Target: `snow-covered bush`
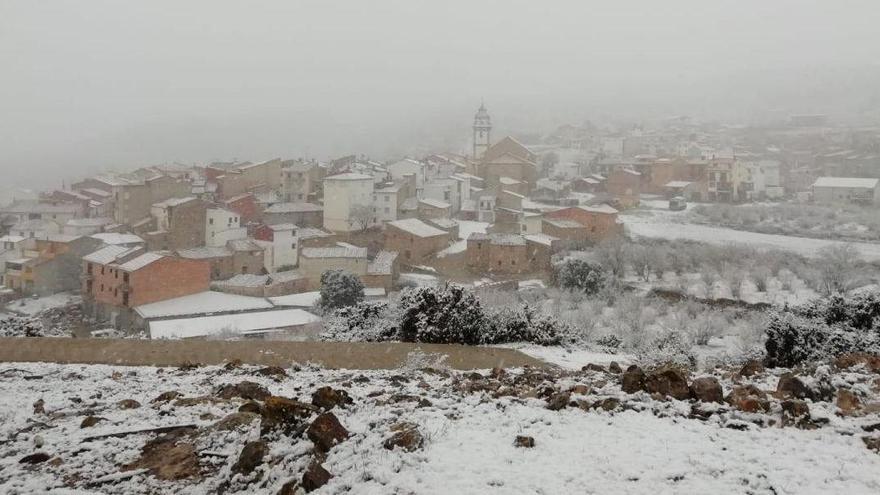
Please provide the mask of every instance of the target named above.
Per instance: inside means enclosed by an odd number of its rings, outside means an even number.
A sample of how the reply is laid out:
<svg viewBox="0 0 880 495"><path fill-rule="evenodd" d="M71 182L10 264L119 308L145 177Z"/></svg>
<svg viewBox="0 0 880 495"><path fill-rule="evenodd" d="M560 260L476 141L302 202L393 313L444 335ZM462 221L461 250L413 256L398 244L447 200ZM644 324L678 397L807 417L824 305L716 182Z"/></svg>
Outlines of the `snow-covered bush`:
<svg viewBox="0 0 880 495"><path fill-rule="evenodd" d="M554 317L538 313L530 306L524 305L517 308L503 308L488 314L480 338L482 344L497 344L515 342L530 342L542 345L558 345L569 342L573 338L574 331L567 325Z"/></svg>
<svg viewBox="0 0 880 495"><path fill-rule="evenodd" d="M849 297L837 296L819 300L807 305L771 315L766 331L766 339L765 348L768 362L772 365L790 367L801 363L825 359L849 352L880 352L880 294L875 293Z"/></svg>
<svg viewBox="0 0 880 495"><path fill-rule="evenodd" d="M607 279L606 275L602 267L596 264L585 260L577 259L567 259L556 266L556 278L560 287L568 289L582 291L587 294L595 294L605 286Z"/></svg>
<svg viewBox="0 0 880 495"><path fill-rule="evenodd" d="M330 310L353 305L364 299L364 286L360 279L353 273L340 269L326 270L321 276L320 299L319 304L322 309L326 310Z"/></svg>
<svg viewBox="0 0 880 495"><path fill-rule="evenodd" d="M358 341L375 342L399 340L398 329L394 317L394 309L386 302L380 302L360 301L357 305L340 308L325 318L321 339L332 341Z"/></svg>
<svg viewBox="0 0 880 495"><path fill-rule="evenodd" d="M671 363L689 367L693 367L697 364L696 356L692 353L692 348L686 337L682 333L675 331L667 331L656 336L638 349L637 356L637 361L644 366L650 366L662 364Z"/></svg>
<svg viewBox="0 0 880 495"><path fill-rule="evenodd" d="M486 316L478 300L473 292L456 285L448 284L442 287L421 287L404 291L400 299L400 336L402 340L409 342L442 343L455 343L473 345L480 344L480 334Z"/></svg>

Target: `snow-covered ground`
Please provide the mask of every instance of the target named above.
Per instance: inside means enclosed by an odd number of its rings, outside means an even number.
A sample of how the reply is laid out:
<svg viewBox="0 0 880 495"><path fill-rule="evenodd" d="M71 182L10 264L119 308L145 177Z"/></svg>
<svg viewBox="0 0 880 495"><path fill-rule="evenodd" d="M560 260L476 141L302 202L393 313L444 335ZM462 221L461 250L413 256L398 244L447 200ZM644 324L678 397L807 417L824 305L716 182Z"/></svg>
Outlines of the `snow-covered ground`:
<svg viewBox="0 0 880 495"><path fill-rule="evenodd" d="M620 217L630 234L639 237L670 239L682 239L717 244L739 244L757 247L787 250L809 257L815 256L819 250L829 246L845 244L841 241L759 233L687 223L680 223L666 214L642 210L632 214L621 215ZM880 243L850 242L849 244L859 251L863 258L869 261L880 260Z"/></svg>
<svg viewBox="0 0 880 495"><path fill-rule="evenodd" d="M7 305L7 312L16 312L27 315L35 315L45 310L62 307L81 302L80 296L67 293L60 293L52 295L36 298L25 298L12 301Z"/></svg>
<svg viewBox="0 0 880 495"><path fill-rule="evenodd" d="M440 283L438 277L430 274L414 273L400 273L399 278L399 283L405 286L409 285L416 286L436 286Z"/></svg>
<svg viewBox="0 0 880 495"><path fill-rule="evenodd" d="M613 374L590 372L548 374L540 371L508 370L503 383L525 384L522 394L493 394L499 382L482 375L417 370L419 366L390 371L289 370L286 376L260 374L254 367L174 369L18 363L0 370L4 400L0 405L0 493L184 493L277 493L286 482L299 480L307 465L316 458L333 477L314 493L409 494L725 493L786 494L825 493L872 494L880 492L880 455L865 447L863 426L879 420L877 412L859 416L837 416L830 402L809 402L811 414L826 423L814 429L768 426L766 420L779 415L778 409L765 415L738 412L719 404L653 399L645 393L624 394ZM347 391L354 403L331 410L350 435L331 447L325 458L311 454L315 444L310 435L261 433L260 414L236 413L245 399L220 397L219 387L247 380L264 387L268 393L307 402L321 385ZM153 468L125 469L145 460L141 448L157 444L155 432L86 440L90 437L175 425L195 426L171 442L180 447L169 460L176 467L188 461L199 466L177 481L159 479ZM571 396L572 402L598 404L605 400L621 401L609 411L592 407L548 408L549 402L533 392L548 384L562 390L585 387ZM395 423L411 422L423 436L423 445L413 451L382 448ZM246 442L265 441L265 454L248 475L232 472ZM844 372L837 386L866 387L871 375ZM766 389L776 387L777 374L768 374L745 381ZM520 435L534 437L534 448L515 448L514 439ZM20 462L35 453L45 454L39 463ZM137 400L139 408L121 408L122 401ZM693 410L708 411L705 421L692 417ZM100 418L93 427L80 426L87 417ZM223 425L233 418L241 425L228 431ZM164 392L178 392L181 397L159 400ZM722 378L725 394L735 384ZM295 424L309 425L317 412ZM149 463L170 462L154 456Z"/></svg>
<svg viewBox="0 0 880 495"><path fill-rule="evenodd" d="M542 346L534 344L509 344L497 346L515 349L525 354L566 369L577 370L590 363L606 366L615 361L624 368L633 362L633 356L626 354L616 354L600 352L586 349L564 347L560 346Z"/></svg>

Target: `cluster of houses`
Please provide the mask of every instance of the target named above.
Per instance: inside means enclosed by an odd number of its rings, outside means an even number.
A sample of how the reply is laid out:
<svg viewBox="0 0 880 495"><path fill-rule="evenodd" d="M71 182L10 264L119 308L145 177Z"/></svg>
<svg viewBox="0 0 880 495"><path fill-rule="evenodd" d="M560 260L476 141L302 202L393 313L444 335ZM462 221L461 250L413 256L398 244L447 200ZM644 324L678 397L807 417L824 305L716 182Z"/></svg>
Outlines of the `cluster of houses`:
<svg viewBox="0 0 880 495"><path fill-rule="evenodd" d="M457 280L505 280L546 275L553 255L561 250L598 243L623 233L618 211L635 206L645 192L708 202L782 197L779 162L720 154L693 156L690 148L675 157L603 152L588 160L548 162L540 147L528 147L509 136L493 142L491 118L482 105L474 118L471 154L438 153L384 163L353 155L326 162L300 159L218 163L201 166L171 165L96 176L0 208L0 283L8 297L69 291L82 293L84 313L98 325L145 331L153 337L201 337L227 331L248 336L308 327L318 318L307 311L316 300L322 274L328 269L344 269L360 277L370 297L382 297L399 287L401 272L426 271ZM877 180L822 178L813 187L816 200L877 201ZM567 147L579 146L569 129Z"/></svg>

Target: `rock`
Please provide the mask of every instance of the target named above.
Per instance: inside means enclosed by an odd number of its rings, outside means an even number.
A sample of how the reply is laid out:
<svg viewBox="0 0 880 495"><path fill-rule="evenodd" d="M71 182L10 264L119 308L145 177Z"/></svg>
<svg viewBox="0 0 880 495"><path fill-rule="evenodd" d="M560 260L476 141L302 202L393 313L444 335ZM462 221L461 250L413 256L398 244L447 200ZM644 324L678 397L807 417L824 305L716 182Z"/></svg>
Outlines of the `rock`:
<svg viewBox="0 0 880 495"><path fill-rule="evenodd" d="M607 398L600 401L593 403L591 407L593 409L601 409L608 412L616 410L620 407L620 401L615 398Z"/></svg>
<svg viewBox="0 0 880 495"><path fill-rule="evenodd" d="M296 495L299 488L299 484L297 480L292 480L285 483L277 493L276 495Z"/></svg>
<svg viewBox="0 0 880 495"><path fill-rule="evenodd" d="M621 387L624 392L631 394L646 390L646 377L642 369L635 365L631 365L621 377Z"/></svg>
<svg viewBox="0 0 880 495"><path fill-rule="evenodd" d="M248 401L240 406L238 409L239 412L247 412L257 414L262 414L262 406L258 402L252 401Z"/></svg>
<svg viewBox="0 0 880 495"><path fill-rule="evenodd" d="M547 409L554 410L554 411L559 410L565 408L568 404L570 400L570 394L567 392L559 392L551 395L547 402Z"/></svg>
<svg viewBox="0 0 880 495"><path fill-rule="evenodd" d="M235 412L224 417L212 425L212 429L219 431L231 431L236 430L244 426L249 425L260 418L260 415L250 412Z"/></svg>
<svg viewBox="0 0 880 495"><path fill-rule="evenodd" d="M324 453L328 452L331 448L349 437L349 433L341 424L335 415L330 412L325 412L317 417L312 422L307 431L307 436L315 445L316 451Z"/></svg>
<svg viewBox="0 0 880 495"><path fill-rule="evenodd" d="M729 404L735 408L745 412L756 413L760 411L769 412L770 408L770 404L766 399L766 394L754 385L747 385L745 386L736 386L728 395L725 400Z"/></svg>
<svg viewBox="0 0 880 495"><path fill-rule="evenodd" d="M608 370L611 373L615 374L619 374L623 372L623 371L620 366L616 361L612 361L609 365Z"/></svg>
<svg viewBox="0 0 880 495"><path fill-rule="evenodd" d="M201 472L201 468L196 450L193 444L182 440L185 435L180 433L163 435L147 442L142 449L141 455L137 460L122 467L124 471L140 469L147 469L150 474L161 480L174 481L198 476Z"/></svg>
<svg viewBox="0 0 880 495"><path fill-rule="evenodd" d="M247 443L243 448L236 463L232 467L233 472L247 475L253 472L257 467L263 463L263 459L269 453L269 448L265 441L260 440Z"/></svg>
<svg viewBox="0 0 880 495"><path fill-rule="evenodd" d="M862 408L862 403L858 396L853 393L852 391L844 389L840 389L837 393L836 405L840 410L840 414L844 416L852 415Z"/></svg>
<svg viewBox="0 0 880 495"><path fill-rule="evenodd" d="M185 361L179 365L178 368L179 371L191 371L203 366L201 363L194 363L187 361Z"/></svg>
<svg viewBox="0 0 880 495"><path fill-rule="evenodd" d="M586 395L590 393L590 387L586 385L582 384L578 384L573 386L568 391L573 394Z"/></svg>
<svg viewBox="0 0 880 495"><path fill-rule="evenodd" d="M90 416L86 416L88 417L84 418L80 425L80 428L88 428L92 427L102 421L106 421L106 418L100 417Z"/></svg>
<svg viewBox="0 0 880 495"><path fill-rule="evenodd" d="M717 379L713 377L701 377L693 380L691 387L691 393L694 398L702 402L712 402L723 403L723 391L721 386Z"/></svg>
<svg viewBox="0 0 880 495"><path fill-rule="evenodd" d="M272 377L279 378L287 377L287 372L283 368L276 366L269 366L262 368L255 371L254 374L262 376L268 376Z"/></svg>
<svg viewBox="0 0 880 495"><path fill-rule="evenodd" d="M124 410L131 409L136 409L141 407L141 403L133 399L124 399L117 402L117 407Z"/></svg>
<svg viewBox="0 0 880 495"><path fill-rule="evenodd" d="M690 392L685 375L681 370L673 366L666 365L659 368L648 375L645 380L645 388L650 393L654 393L680 400L687 400L690 396Z"/></svg>
<svg viewBox="0 0 880 495"><path fill-rule="evenodd" d="M868 437L866 436L861 438L868 449L880 453L880 438L874 437Z"/></svg>
<svg viewBox="0 0 880 495"><path fill-rule="evenodd" d="M228 371L231 371L240 368L243 364L242 360L237 358L235 358L224 365L224 369Z"/></svg>
<svg viewBox="0 0 880 495"><path fill-rule="evenodd" d="M277 396L271 396L264 401L262 411L263 421L261 431L265 433L271 430L279 427L286 432L291 432L300 424L300 420L309 417L313 413L320 409L312 405L283 397Z"/></svg>
<svg viewBox="0 0 880 495"><path fill-rule="evenodd" d="M312 404L325 410L330 410L337 406L345 408L344 407L353 403L353 401L345 390L334 389L328 386L317 389L311 396Z"/></svg>
<svg viewBox="0 0 880 495"><path fill-rule="evenodd" d="M318 489L328 483L332 476L329 472L325 470L321 464L315 461L312 461L303 475L301 484L303 489L308 493Z"/></svg>
<svg viewBox="0 0 880 495"><path fill-rule="evenodd" d="M783 414L783 425L796 424L800 425L810 421L809 406L804 401L795 399L789 399L781 402Z"/></svg>
<svg viewBox="0 0 880 495"><path fill-rule="evenodd" d="M419 408L432 407L433 403L429 400L425 398L421 398L418 403L416 407Z"/></svg>
<svg viewBox="0 0 880 495"><path fill-rule="evenodd" d="M413 423L404 422L393 425L390 429L394 434L383 441L383 445L386 450L393 450L396 448L400 448L409 452L412 452L422 447L424 443L424 438L417 426Z"/></svg>
<svg viewBox="0 0 880 495"><path fill-rule="evenodd" d="M216 396L225 399L240 398L248 400L264 400L271 396L268 390L258 383L247 381L243 381L236 384L226 384L219 387L215 393Z"/></svg>
<svg viewBox="0 0 880 495"><path fill-rule="evenodd" d="M19 463L24 464L37 464L42 463L50 459L50 457L48 454L41 452L36 452L38 453L31 454L24 457L19 460Z"/></svg>
<svg viewBox="0 0 880 495"><path fill-rule="evenodd" d="M223 403L227 402L227 399L220 399L215 397L207 396L201 396L197 397L188 397L180 398L174 401L173 405L176 407L190 407L199 405Z"/></svg>
<svg viewBox="0 0 880 495"><path fill-rule="evenodd" d="M507 373L505 369L498 367L494 367L490 372L490 378L496 379L500 379L507 375Z"/></svg>
<svg viewBox="0 0 880 495"><path fill-rule="evenodd" d="M45 403L43 399L39 399L33 403L33 413L34 415L41 414L45 414Z"/></svg>
<svg viewBox="0 0 880 495"><path fill-rule="evenodd" d="M872 354L860 352L855 353L849 353L843 354L834 359L834 365L840 369L847 369L859 365L865 365L865 368L873 372L880 372L880 356Z"/></svg>
<svg viewBox="0 0 880 495"><path fill-rule="evenodd" d="M602 366L597 364L589 363L585 366L583 366L581 370L584 371L604 372L607 370Z"/></svg>
<svg viewBox="0 0 880 495"><path fill-rule="evenodd" d="M750 377L764 372L765 370L764 366L762 362L758 360L748 360L742 367L740 371L740 375L744 377Z"/></svg>
<svg viewBox="0 0 880 495"><path fill-rule="evenodd" d="M777 387L777 394L780 398L811 399L815 398L813 393L802 381L791 373L785 373L780 378Z"/></svg>
<svg viewBox="0 0 880 495"><path fill-rule="evenodd" d="M161 394L152 400L151 403L161 403L168 402L182 396L181 392L175 391L168 391Z"/></svg>
<svg viewBox="0 0 880 495"><path fill-rule="evenodd" d="M516 436L514 443L514 447L527 448L533 448L535 445L535 441L533 437L529 436Z"/></svg>

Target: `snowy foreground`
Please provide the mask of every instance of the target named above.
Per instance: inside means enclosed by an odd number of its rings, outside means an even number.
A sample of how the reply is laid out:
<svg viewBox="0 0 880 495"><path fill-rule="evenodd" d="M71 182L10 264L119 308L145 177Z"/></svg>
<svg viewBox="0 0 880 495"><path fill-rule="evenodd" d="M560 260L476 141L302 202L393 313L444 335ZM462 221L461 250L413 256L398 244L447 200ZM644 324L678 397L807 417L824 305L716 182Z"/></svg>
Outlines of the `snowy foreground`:
<svg viewBox="0 0 880 495"><path fill-rule="evenodd" d="M670 398L641 391L629 395L621 390L622 375L597 366L591 371L498 370L476 374L412 368L387 371L258 368L245 366L166 368L7 363L0 366L0 385L4 394L0 415L0 493L271 493L301 493L303 484L318 493L399 494L737 493L774 494L837 493L880 494L880 455L866 446L880 434L880 375L861 368L829 371L828 365L801 375L809 395L823 381L833 383L832 395L796 402L810 408L806 417L788 418L776 385L783 370L760 371L747 379L732 371L717 372L725 397L738 385L755 385L766 398L754 401L767 411L745 412L746 406ZM859 407L846 413L835 404L833 390L851 390L862 398ZM514 446L517 435L534 438L533 448ZM182 427L165 433L132 431L171 426Z"/></svg>

